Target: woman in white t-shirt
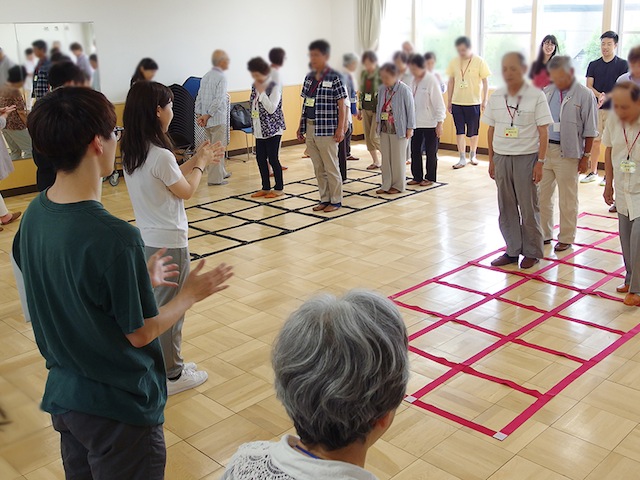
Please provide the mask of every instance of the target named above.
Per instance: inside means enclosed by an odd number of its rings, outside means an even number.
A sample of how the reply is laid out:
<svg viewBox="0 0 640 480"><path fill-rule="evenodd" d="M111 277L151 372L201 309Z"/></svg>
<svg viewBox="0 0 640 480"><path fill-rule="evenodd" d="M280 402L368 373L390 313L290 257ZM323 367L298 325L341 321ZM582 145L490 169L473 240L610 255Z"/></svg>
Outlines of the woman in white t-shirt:
<svg viewBox="0 0 640 480"><path fill-rule="evenodd" d="M183 201L191 198L200 183L205 168L212 162L219 162L225 151L219 141L216 145L205 143L191 159L179 166L172 150L172 143L166 133L173 117L173 96L170 89L156 82L140 81L132 86L127 97L123 118L125 128L121 142L124 173L137 224L145 244L148 258L160 249L167 248L167 254L180 266L177 288L162 286L153 290L159 307L164 305L176 296L189 273L190 257L188 246L188 223ZM160 337L168 379L167 384L169 396L195 387L205 382L208 377L206 372L197 370L195 363L184 363L181 352L183 318Z"/></svg>

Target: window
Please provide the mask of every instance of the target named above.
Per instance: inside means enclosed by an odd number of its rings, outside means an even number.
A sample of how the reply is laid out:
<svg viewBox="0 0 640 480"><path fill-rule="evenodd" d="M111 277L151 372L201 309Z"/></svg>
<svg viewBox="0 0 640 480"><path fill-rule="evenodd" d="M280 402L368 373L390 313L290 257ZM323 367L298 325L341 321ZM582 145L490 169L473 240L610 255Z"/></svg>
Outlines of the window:
<svg viewBox="0 0 640 480"><path fill-rule="evenodd" d="M413 35L413 0L395 0L386 2L386 8L381 27L381 32L378 53L379 61L380 65L391 60L393 53L401 49L402 43L406 41L412 41Z"/></svg>
<svg viewBox="0 0 640 480"><path fill-rule="evenodd" d="M538 20L538 37L536 41L538 46L543 37L548 34L553 34L558 38L560 54L572 57L577 77L584 82L587 67L589 62L600 57L600 43L599 38L602 32L603 0L542 0Z"/></svg>
<svg viewBox="0 0 640 480"><path fill-rule="evenodd" d="M636 0L623 0L623 5L621 10L620 23L620 29L622 33L619 54L622 58L626 58L630 49L636 46L640 45L640 1Z"/></svg>
<svg viewBox="0 0 640 480"><path fill-rule="evenodd" d="M446 9L440 10L434 15L433 0L417 0L416 9L416 50L421 53L425 53L429 51L436 53L437 62L436 68L441 71L445 71L450 61L456 54L454 44L456 38L465 35L466 0L448 0Z"/></svg>
<svg viewBox="0 0 640 480"><path fill-rule="evenodd" d="M481 54L491 69L492 75L490 82L495 85L501 83L501 60L503 55L510 51L521 51L528 59L531 48L532 0L511 0L507 2L503 0L484 0L482 4L481 45Z"/></svg>

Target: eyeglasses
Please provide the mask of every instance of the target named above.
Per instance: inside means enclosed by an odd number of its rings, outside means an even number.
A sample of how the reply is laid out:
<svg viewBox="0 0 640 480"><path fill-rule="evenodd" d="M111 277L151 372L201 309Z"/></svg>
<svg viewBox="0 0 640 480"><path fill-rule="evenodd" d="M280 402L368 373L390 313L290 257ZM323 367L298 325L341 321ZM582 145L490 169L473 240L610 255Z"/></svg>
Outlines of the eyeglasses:
<svg viewBox="0 0 640 480"><path fill-rule="evenodd" d="M114 135L115 135L116 141L119 141L121 139L123 131L124 131L124 127L122 127L116 126L113 131Z"/></svg>

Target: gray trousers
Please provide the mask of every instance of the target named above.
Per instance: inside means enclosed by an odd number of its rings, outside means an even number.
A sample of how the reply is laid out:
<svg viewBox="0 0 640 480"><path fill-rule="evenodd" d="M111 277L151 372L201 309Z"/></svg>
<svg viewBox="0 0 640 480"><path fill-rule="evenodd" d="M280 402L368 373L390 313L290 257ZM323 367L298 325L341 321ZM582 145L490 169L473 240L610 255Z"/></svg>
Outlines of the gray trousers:
<svg viewBox="0 0 640 480"><path fill-rule="evenodd" d="M32 141L29 133L27 129L19 130L12 130L4 129L2 132L10 151L10 156L11 160L17 160L23 158L32 158Z"/></svg>
<svg viewBox="0 0 640 480"><path fill-rule="evenodd" d="M307 151L312 161L319 188L320 202L330 204L341 204L343 194L341 174L339 168L338 149L338 145L332 136L315 136L315 126L312 122L307 122L306 143Z"/></svg>
<svg viewBox="0 0 640 480"><path fill-rule="evenodd" d="M382 173L382 184L381 189L387 191L394 188L404 193L406 186L406 152L409 141L405 138L400 138L395 134L381 133L380 138L382 161L381 169Z"/></svg>
<svg viewBox="0 0 640 480"><path fill-rule="evenodd" d="M223 183L228 173L225 167L225 160L223 157L219 164L211 164L208 168L208 185L219 185ZM205 129L209 141L213 144L219 141L226 147L228 142L227 143L228 134L226 125L216 125L218 126L209 127Z"/></svg>
<svg viewBox="0 0 640 480"><path fill-rule="evenodd" d="M66 480L110 480L116 478L135 480L163 480L166 460L166 449L162 425L150 426L135 426L126 424L107 418L71 411L60 415L52 415L53 428L61 435L61 452Z"/></svg>
<svg viewBox="0 0 640 480"><path fill-rule="evenodd" d="M496 153L494 157L495 171L495 177L498 193L498 201L500 214L499 219L500 229L507 246L506 254L512 257L516 257L520 255L539 259L543 257L543 236L541 226L538 193L538 187L533 181L533 170L538 158L537 154L509 156L500 155Z"/></svg>
<svg viewBox="0 0 640 480"><path fill-rule="evenodd" d="M183 369L184 361L181 355L182 331L184 320L184 315L168 330L159 337L163 354L167 376L169 378L174 378L180 375ZM190 256L188 248L182 248L180 249L168 249L166 255L171 256L173 260L179 267L178 288L160 286L154 289L154 294L158 308L170 302L178 294L189 274L190 270ZM147 260L160 249L152 247L145 247L145 253Z"/></svg>
<svg viewBox="0 0 640 480"><path fill-rule="evenodd" d="M630 293L640 294L640 220L637 218L632 220L626 215L618 213L619 223L619 233L620 239L626 271L625 284L630 286Z"/></svg>

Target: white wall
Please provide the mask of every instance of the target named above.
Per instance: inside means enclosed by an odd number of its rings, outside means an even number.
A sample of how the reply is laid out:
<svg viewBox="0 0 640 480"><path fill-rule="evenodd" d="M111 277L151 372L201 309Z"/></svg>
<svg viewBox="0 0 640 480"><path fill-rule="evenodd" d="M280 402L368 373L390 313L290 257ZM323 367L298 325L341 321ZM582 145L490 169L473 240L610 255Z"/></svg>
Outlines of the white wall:
<svg viewBox="0 0 640 480"><path fill-rule="evenodd" d="M285 84L300 84L307 70L307 47L309 42L317 38L325 38L334 44L333 66L340 67L342 52L355 50L355 0L111 0L102 2L82 0L24 0L20 2L3 2L1 22L94 22L95 34L100 62L102 91L114 102L124 100L134 68L141 58L147 56L154 58L160 67L156 80L166 84L181 83L190 75L201 76L210 68L210 55L214 48L226 49L232 59L229 75L230 90L245 90L251 84L245 63L254 55L266 56L270 48L281 45L287 52L288 61L282 74Z"/></svg>

